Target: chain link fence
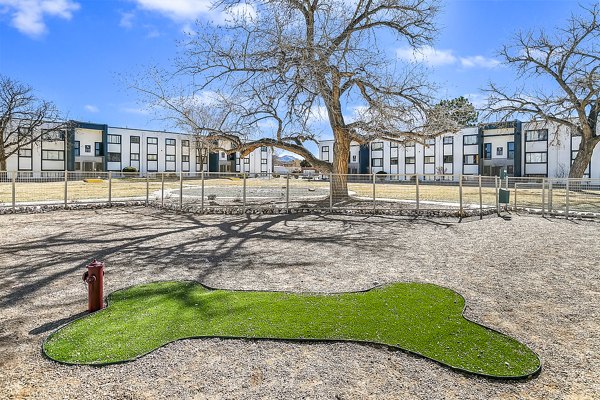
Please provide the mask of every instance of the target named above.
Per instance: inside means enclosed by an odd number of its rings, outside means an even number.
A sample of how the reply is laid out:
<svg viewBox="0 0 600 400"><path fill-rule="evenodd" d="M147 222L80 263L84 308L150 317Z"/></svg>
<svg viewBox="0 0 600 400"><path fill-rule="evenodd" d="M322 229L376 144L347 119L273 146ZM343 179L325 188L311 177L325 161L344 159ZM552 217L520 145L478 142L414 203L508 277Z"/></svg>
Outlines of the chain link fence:
<svg viewBox="0 0 600 400"><path fill-rule="evenodd" d="M381 174L351 174L347 175L317 174L310 175L265 173L255 174L196 172L171 172L146 174L115 172L70 172L58 171L20 172L0 172L0 208L13 208L28 206L61 205L65 207L78 204L141 202L147 205L202 212L246 212L251 211L272 212L311 211L339 212L346 211L393 214L442 212L458 216L481 215L508 210L522 211L553 215L579 215L600 217L600 179L532 178L505 178L465 175ZM347 189L334 190L334 185L344 181Z"/></svg>

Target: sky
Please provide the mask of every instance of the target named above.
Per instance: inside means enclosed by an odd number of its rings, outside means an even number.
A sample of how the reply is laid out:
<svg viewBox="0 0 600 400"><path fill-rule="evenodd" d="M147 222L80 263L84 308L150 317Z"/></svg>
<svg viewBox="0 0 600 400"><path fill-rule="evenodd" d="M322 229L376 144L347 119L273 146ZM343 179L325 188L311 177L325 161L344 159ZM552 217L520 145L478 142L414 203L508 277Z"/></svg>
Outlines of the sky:
<svg viewBox="0 0 600 400"><path fill-rule="evenodd" d="M177 53L177 41L185 38L196 20L220 20L223 16L211 10L207 0L0 0L0 73L34 87L39 97L53 101L71 119L146 129L172 129L165 122L155 119L137 100L136 94L127 90L121 75L142 73L150 64L168 66ZM430 78L440 86L439 98L467 96L478 106L484 101L480 90L491 80L507 87L514 83L514 72L499 62L496 53L517 31L541 28L551 29L564 24L569 15L578 10L578 1L565 0L442 0L442 11L438 18L439 34L433 46L421 49L418 54L398 43L389 43L390 51L397 57L424 63L430 72ZM329 135L325 130L323 140Z"/></svg>

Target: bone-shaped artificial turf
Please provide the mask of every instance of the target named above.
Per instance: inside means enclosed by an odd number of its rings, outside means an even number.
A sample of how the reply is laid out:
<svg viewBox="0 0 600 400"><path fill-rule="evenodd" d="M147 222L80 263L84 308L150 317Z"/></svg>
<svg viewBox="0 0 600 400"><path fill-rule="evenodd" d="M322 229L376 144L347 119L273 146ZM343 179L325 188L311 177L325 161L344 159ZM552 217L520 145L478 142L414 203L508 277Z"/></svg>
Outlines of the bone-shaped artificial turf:
<svg viewBox="0 0 600 400"><path fill-rule="evenodd" d="M431 284L409 283L396 283L362 292L331 294L306 294L279 292L214 290L192 281L151 283L114 292L108 298L109 306L103 310L72 322L51 335L44 344L44 352L50 358L61 362L77 364L110 364L134 359L178 339L204 337L354 341L384 344L418 354L454 368L468 372L496 377L522 378L536 373L540 367L539 357L525 345L510 337L463 318L464 298L452 290Z"/></svg>

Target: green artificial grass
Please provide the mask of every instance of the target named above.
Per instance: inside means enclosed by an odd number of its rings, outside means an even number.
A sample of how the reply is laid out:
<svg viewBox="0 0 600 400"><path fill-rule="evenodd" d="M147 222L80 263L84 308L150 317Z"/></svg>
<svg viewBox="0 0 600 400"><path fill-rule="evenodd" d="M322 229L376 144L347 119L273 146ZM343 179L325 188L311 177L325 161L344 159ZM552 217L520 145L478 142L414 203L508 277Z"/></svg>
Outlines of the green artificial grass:
<svg viewBox="0 0 600 400"><path fill-rule="evenodd" d="M52 334L42 347L47 357L60 362L78 364L110 364L134 359L178 339L198 337L219 337L306 340L333 340L377 343L395 347L418 354L454 368L472 373L498 377L519 378L535 374L540 369L540 360L536 354L523 344L512 338L467 320L462 315L465 300L453 290L430 284L410 283L397 283L363 292L332 294L303 294L278 292L212 290L193 281L151 283L114 292L108 298L109 306L103 310L72 322Z"/></svg>

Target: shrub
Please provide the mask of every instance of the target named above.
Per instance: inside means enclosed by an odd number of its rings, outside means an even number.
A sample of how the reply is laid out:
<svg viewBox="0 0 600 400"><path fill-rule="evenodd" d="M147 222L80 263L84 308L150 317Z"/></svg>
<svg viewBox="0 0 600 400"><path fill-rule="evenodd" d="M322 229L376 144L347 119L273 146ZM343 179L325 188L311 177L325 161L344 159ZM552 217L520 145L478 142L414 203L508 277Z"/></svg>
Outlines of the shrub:
<svg viewBox="0 0 600 400"><path fill-rule="evenodd" d="M135 167L127 166L122 169L122 172L126 172L127 174L127 172L131 173L134 172L138 172L136 168Z"/></svg>

